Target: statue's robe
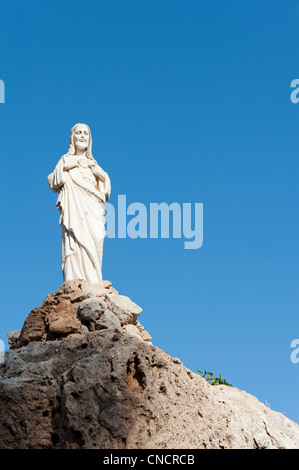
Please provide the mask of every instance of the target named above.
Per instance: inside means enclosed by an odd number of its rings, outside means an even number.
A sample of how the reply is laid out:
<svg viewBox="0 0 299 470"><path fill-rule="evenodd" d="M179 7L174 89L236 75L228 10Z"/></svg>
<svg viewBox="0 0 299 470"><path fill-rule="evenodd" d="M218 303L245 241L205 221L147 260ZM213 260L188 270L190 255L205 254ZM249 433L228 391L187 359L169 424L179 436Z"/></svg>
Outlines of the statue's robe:
<svg viewBox="0 0 299 470"><path fill-rule="evenodd" d="M99 169L104 175L105 181L103 182L96 178L87 164L91 160L86 157L80 157L82 164L66 172L64 168L64 163L68 157L64 155L59 161L53 173L48 176L48 182L51 189L59 193L56 206L60 212L60 224L62 228L62 268L64 281L75 279L84 279L96 283L102 281L102 273L103 241L105 234L105 204L110 196L111 184L108 175L97 165Z"/></svg>

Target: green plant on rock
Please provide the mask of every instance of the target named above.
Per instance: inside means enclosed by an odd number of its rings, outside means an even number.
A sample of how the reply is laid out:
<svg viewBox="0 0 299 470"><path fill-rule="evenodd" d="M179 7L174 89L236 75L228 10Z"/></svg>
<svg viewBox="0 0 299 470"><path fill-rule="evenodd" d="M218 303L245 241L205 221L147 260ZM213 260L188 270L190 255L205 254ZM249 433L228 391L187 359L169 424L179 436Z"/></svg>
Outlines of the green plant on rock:
<svg viewBox="0 0 299 470"><path fill-rule="evenodd" d="M203 370L197 370L206 381L211 385L222 385L231 386L233 385L229 383L222 377L221 373L219 373L219 377L215 377L215 376L216 375L211 372L207 372L206 370L202 371Z"/></svg>

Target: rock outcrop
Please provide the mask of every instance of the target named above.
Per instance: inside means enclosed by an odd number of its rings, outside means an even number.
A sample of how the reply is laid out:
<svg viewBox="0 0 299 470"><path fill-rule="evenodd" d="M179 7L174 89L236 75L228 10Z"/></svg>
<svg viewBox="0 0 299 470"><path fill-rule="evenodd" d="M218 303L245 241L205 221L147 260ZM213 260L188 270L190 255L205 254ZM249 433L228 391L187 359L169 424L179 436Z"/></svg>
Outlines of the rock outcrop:
<svg viewBox="0 0 299 470"><path fill-rule="evenodd" d="M40 307L33 309L25 320L22 330L15 330L7 335L12 349L26 346L32 341L36 342L59 339L75 334L79 335L91 331L109 328L113 328L120 331L124 330L146 341L151 341L151 336L136 319L143 310L127 297L119 294L109 281L104 281L100 284L95 284L82 280L74 280L66 282L54 293L48 295Z"/></svg>
<svg viewBox="0 0 299 470"><path fill-rule="evenodd" d="M147 449L276 448L299 448L299 426L280 413L271 410L252 396L235 388L209 385L203 378L187 369L179 359L172 357L142 338L143 329L137 319L141 309L126 297L119 296L109 284L95 288L80 281L73 281L63 285L55 294L51 294L39 308L32 311L26 320L20 335L16 331L11 337L12 347L6 354L5 364L0 367L0 449L30 448Z"/></svg>

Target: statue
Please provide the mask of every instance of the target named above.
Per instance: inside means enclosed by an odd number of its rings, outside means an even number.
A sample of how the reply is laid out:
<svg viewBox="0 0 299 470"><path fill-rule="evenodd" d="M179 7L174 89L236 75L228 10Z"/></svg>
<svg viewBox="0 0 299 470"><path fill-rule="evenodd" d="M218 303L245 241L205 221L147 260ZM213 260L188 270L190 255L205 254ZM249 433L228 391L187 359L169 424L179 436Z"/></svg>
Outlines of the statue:
<svg viewBox="0 0 299 470"><path fill-rule="evenodd" d="M90 129L87 125L78 123L71 130L69 152L61 157L53 173L48 176L48 182L51 190L59 194L56 205L61 214L59 222L62 227L62 268L64 281L75 279L83 279L96 283L102 282L102 273L103 241L105 233L105 221L104 214L106 201L110 198L111 186L109 176L97 163L92 154L92 141Z"/></svg>

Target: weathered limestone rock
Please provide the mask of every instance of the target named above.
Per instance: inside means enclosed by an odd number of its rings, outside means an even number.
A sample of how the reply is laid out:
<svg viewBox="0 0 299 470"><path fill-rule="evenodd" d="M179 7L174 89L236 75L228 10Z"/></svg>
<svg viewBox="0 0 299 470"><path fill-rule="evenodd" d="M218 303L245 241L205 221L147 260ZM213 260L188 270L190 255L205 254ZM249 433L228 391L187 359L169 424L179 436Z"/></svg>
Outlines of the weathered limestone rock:
<svg viewBox="0 0 299 470"><path fill-rule="evenodd" d="M152 339L152 338L148 332L147 330L143 330L141 333L141 336L144 341L151 341Z"/></svg>
<svg viewBox="0 0 299 470"><path fill-rule="evenodd" d="M137 327L137 326L130 324L128 324L123 327L125 331L129 334L134 336L140 339L142 339L142 337L141 333Z"/></svg>
<svg viewBox="0 0 299 470"><path fill-rule="evenodd" d="M95 284L85 280L68 280L54 293L48 295L41 306L32 310L26 319L20 333L13 332L9 333L12 349L25 346L32 342L45 341L65 338L69 335L79 334L102 329L112 329L120 331L124 327L129 324L134 328L138 324L138 332L144 329L137 319L142 309L127 297L119 294L112 286L110 281L105 281Z"/></svg>
<svg viewBox="0 0 299 470"><path fill-rule="evenodd" d="M11 346L16 346L18 340L20 336L21 330L15 330L8 333L8 344L13 345Z"/></svg>
<svg viewBox="0 0 299 470"><path fill-rule="evenodd" d="M122 330L121 324L119 320L116 315L114 315L111 311L107 310L105 310L105 311L96 322L96 329L100 329L103 328L108 329L112 329L120 331Z"/></svg>
<svg viewBox="0 0 299 470"><path fill-rule="evenodd" d="M120 332L109 329L72 335L60 340L31 342L25 347L8 350L0 378L0 449L13 449L83 448L92 449L202 449L239 448L244 449L299 448L299 426L280 413L271 410L252 396L235 388L209 385L203 378L184 367L181 361L128 333L122 328Z"/></svg>
<svg viewBox="0 0 299 470"><path fill-rule="evenodd" d="M86 322L89 323L95 323L100 317L104 312L106 308L104 301L95 297L91 297L91 298L86 299L81 302L78 309L78 315L81 320Z"/></svg>
<svg viewBox="0 0 299 470"><path fill-rule="evenodd" d="M203 378L187 369L179 359L170 356L150 343L151 337L137 319L142 309L127 297L118 294L109 281L96 284L80 280L66 281L54 294L49 294L41 305L30 313L25 321L22 329L9 333L10 350L6 351L4 364L0 364L0 449L68 448L107 449L128 448L154 449L255 448L299 448L299 426L281 414L271 410L252 396L235 388L209 385Z"/></svg>
<svg viewBox="0 0 299 470"><path fill-rule="evenodd" d="M77 317L76 312L73 305L70 300L63 300L56 305L46 319L46 323L48 326L50 333L58 335L65 335L80 331L81 323Z"/></svg>
<svg viewBox="0 0 299 470"><path fill-rule="evenodd" d="M141 332L145 329L144 328L137 319L136 324L136 325L140 332Z"/></svg>
<svg viewBox="0 0 299 470"><path fill-rule="evenodd" d="M109 294L105 296L105 301L108 309L112 311L119 319L122 325L131 324L135 324L139 315L142 311L142 309L130 299L123 295L118 295L114 293L113 294Z"/></svg>

